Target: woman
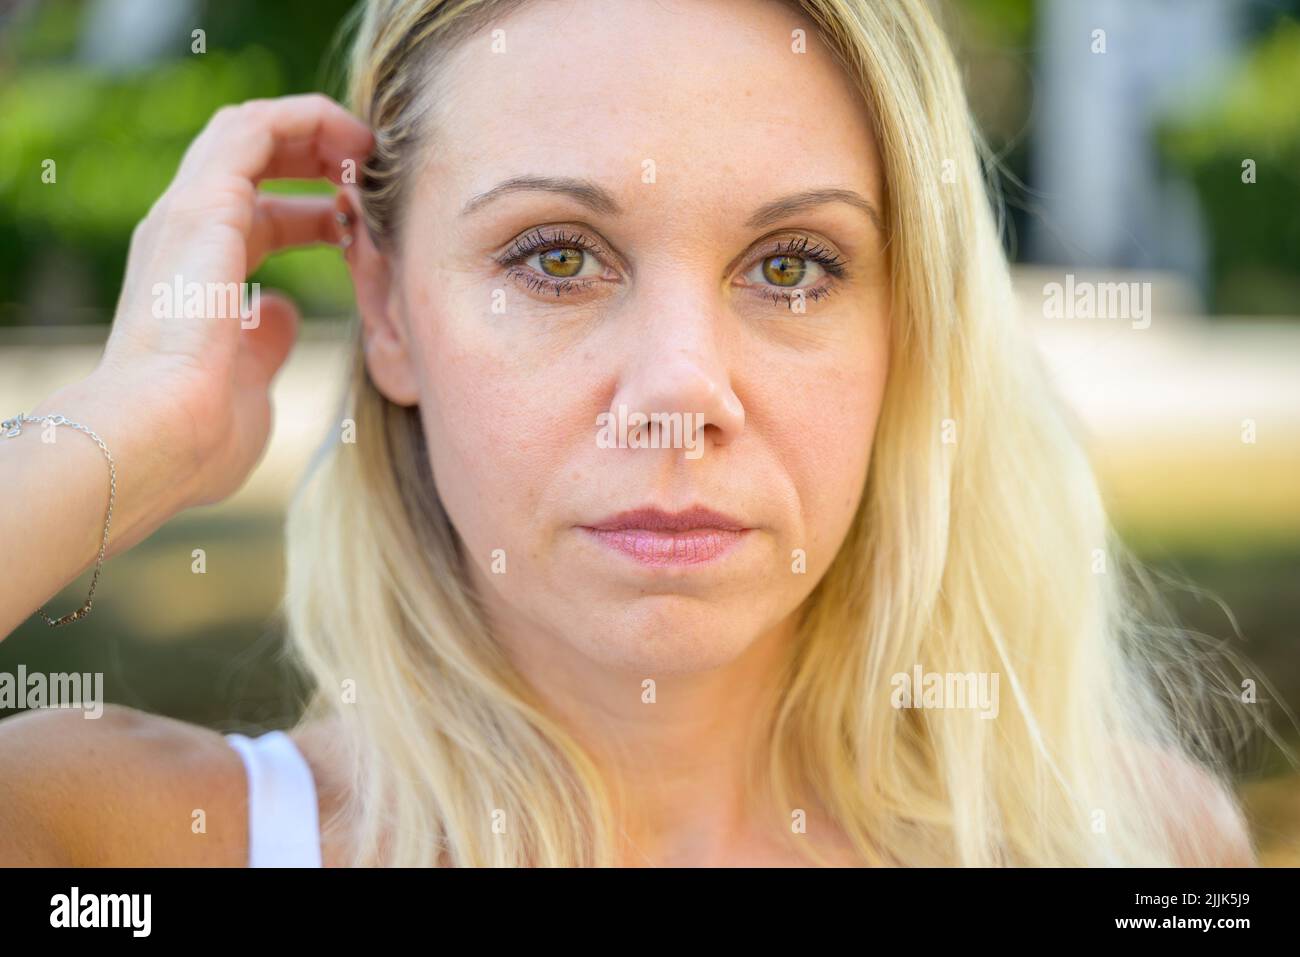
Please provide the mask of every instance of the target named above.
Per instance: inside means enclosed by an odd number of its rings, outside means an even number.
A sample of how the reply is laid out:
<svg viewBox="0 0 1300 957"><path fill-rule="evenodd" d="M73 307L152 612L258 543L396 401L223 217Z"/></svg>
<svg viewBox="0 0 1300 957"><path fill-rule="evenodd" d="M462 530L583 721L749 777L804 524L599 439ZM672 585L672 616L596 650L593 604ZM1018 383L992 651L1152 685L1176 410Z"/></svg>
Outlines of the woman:
<svg viewBox="0 0 1300 957"><path fill-rule="evenodd" d="M238 283L273 250L322 240L344 244L361 316L349 402L290 514L287 604L294 648L318 687L307 716L289 735L248 740L117 707L100 723L32 713L0 724L1 796L0 859L36 863L571 865L922 865L1252 864L1254 855L1220 767L1203 757L1208 689L1163 706L1188 652L1139 627L1087 464L1022 336L956 65L922 0L552 3L375 0L362 10L350 76L353 116L321 97L293 97L222 109L188 151L174 181L136 231L116 323L97 373L39 406L96 428L118 463L113 549L120 552L185 507L220 500L244 480L268 435L267 385L289 351L297 316L287 300L263 296L258 322L154 319L149 297L155 282ZM4 513L4 540L32 543L5 556L4 632L96 557L104 463L93 443L59 443L56 455L25 434L0 445L0 473L19 501L58 488L67 508ZM341 187L334 200L270 198L256 184L272 176L326 176Z"/></svg>

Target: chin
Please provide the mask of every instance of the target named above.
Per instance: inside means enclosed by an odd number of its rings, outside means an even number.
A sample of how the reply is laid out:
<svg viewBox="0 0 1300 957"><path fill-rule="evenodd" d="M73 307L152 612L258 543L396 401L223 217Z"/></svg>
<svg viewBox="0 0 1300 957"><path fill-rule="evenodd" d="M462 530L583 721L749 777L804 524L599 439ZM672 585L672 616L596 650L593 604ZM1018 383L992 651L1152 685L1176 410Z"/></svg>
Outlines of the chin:
<svg viewBox="0 0 1300 957"><path fill-rule="evenodd" d="M651 678L700 672L726 665L743 654L763 631L761 623L753 619L753 602L746 608L720 606L705 600L677 595L651 595L620 603L620 607L607 616L590 615L585 618L588 624L569 638L587 656L607 666L632 671Z"/></svg>

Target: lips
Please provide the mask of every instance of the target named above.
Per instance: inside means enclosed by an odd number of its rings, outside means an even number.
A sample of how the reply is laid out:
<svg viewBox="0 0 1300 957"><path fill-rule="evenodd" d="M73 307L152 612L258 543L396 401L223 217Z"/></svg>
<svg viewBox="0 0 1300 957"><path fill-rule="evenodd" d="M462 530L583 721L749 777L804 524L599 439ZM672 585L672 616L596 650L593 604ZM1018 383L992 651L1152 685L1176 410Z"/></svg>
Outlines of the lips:
<svg viewBox="0 0 1300 957"><path fill-rule="evenodd" d="M585 527L596 530L617 531L636 529L670 532L677 532L701 529L713 529L729 531L743 531L748 527L741 521L704 507L694 507L680 512L670 513L657 508L643 508L620 513L600 522Z"/></svg>
<svg viewBox="0 0 1300 957"><path fill-rule="evenodd" d="M698 565L716 560L734 548L752 529L736 518L702 507L695 507L679 512L667 512L657 508L643 508L620 513L595 524L580 527L602 544L643 564L653 566Z"/></svg>

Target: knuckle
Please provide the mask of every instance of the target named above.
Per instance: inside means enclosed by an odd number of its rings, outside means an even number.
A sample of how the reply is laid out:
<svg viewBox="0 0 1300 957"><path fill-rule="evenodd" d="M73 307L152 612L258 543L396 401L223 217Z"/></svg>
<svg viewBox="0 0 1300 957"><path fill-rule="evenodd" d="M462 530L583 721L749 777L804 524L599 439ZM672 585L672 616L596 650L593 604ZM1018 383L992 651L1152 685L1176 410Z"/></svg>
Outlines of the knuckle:
<svg viewBox="0 0 1300 957"><path fill-rule="evenodd" d="M222 105L214 114L211 126L224 128L256 120L262 114L266 101L262 99L252 99L241 102Z"/></svg>
<svg viewBox="0 0 1300 957"><path fill-rule="evenodd" d="M130 235L129 244L129 248L138 248L144 241L145 235L149 228L149 223L152 210L139 220L135 225Z"/></svg>
<svg viewBox="0 0 1300 957"><path fill-rule="evenodd" d="M212 121L213 125L221 124L222 125L228 124L235 116L239 106L232 104L225 104L216 110L213 116Z"/></svg>
<svg viewBox="0 0 1300 957"><path fill-rule="evenodd" d="M164 191L154 202L145 214L137 223L131 235L131 242L133 246L140 243L157 230L160 223L164 220L166 212L172 202L168 191Z"/></svg>
<svg viewBox="0 0 1300 957"><path fill-rule="evenodd" d="M243 102L238 108L241 118L248 120L256 120L264 116L268 109L271 101L265 98L255 98Z"/></svg>

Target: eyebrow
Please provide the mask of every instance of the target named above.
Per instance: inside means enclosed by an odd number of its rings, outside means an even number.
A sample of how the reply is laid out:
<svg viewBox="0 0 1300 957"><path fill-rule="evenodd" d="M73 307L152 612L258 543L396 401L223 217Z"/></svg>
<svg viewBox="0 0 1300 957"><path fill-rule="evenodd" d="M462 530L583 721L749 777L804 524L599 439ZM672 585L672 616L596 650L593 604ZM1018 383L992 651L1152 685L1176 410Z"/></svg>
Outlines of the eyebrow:
<svg viewBox="0 0 1300 957"><path fill-rule="evenodd" d="M809 190L789 195L763 205L746 221L746 226L752 228L762 228L801 211L834 202L846 203L864 211L881 234L886 231L877 208L867 198L852 190L840 188L825 188Z"/></svg>
<svg viewBox="0 0 1300 957"><path fill-rule="evenodd" d="M622 209L609 191L589 180L566 177L526 176L512 177L468 200L459 215L466 216L506 194L522 191L539 191L566 194L596 212L614 216L621 215Z"/></svg>
<svg viewBox="0 0 1300 957"><path fill-rule="evenodd" d="M622 215L623 209L609 191L588 179L524 175L511 178L469 199L461 210L460 216L469 215L502 196L519 191L539 191L567 195L597 213L614 216ZM744 224L750 228L762 228L798 212L834 202L842 202L863 210L881 233L886 231L876 206L856 191L840 188L824 188L798 192L764 204Z"/></svg>

